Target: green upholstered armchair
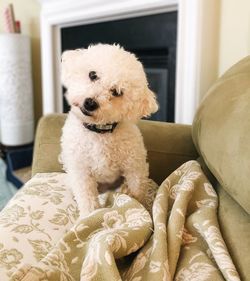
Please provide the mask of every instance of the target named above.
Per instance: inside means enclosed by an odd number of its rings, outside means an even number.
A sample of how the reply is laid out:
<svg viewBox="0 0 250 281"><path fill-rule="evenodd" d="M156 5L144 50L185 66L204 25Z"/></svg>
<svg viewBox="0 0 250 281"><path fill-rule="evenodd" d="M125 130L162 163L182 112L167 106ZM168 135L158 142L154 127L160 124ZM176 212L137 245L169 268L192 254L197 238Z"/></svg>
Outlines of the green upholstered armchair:
<svg viewBox="0 0 250 281"><path fill-rule="evenodd" d="M248 57L233 67L214 84L205 97L198 110L192 126L148 121L141 121L139 124L147 150L151 177L160 184L169 174L186 161L199 158L206 173L216 189L219 199L218 216L222 233L234 262L243 280L250 280L250 144L250 57ZM42 172L60 172L62 168L58 162L58 156L60 149L60 141L61 129L65 120L65 114L53 114L43 117L40 121L37 129L33 167L33 175Z"/></svg>

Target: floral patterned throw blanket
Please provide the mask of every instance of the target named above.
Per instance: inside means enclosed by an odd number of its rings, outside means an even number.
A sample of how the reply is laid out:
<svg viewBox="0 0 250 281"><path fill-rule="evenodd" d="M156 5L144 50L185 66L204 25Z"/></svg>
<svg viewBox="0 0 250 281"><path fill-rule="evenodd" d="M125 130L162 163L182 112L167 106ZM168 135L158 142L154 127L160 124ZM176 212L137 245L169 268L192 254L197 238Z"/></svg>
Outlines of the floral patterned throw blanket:
<svg viewBox="0 0 250 281"><path fill-rule="evenodd" d="M38 174L29 181L0 214L0 280L25 281L86 281L90 280L111 281L123 280L128 281L159 281L163 280L190 281L214 281L221 280L236 281L240 280L219 230L216 212L218 203L216 194L196 161L190 161L181 166L166 179L157 190L155 198L153 189L151 196L153 200L152 215L135 200L122 193L109 192L100 196L100 200L104 207L95 211L86 218L79 219L76 204L69 189L64 186L64 173Z"/></svg>

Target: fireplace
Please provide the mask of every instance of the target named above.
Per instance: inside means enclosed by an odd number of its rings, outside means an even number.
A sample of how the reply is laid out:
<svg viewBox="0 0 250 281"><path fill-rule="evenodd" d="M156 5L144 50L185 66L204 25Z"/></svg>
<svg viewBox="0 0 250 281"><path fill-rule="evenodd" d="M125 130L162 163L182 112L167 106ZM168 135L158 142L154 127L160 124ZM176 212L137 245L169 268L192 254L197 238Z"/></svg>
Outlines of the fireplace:
<svg viewBox="0 0 250 281"><path fill-rule="evenodd" d="M123 0L119 1L115 0L39 0L42 6L41 19L42 65L43 91L43 114L67 111L64 105L60 77L60 58L62 50L87 46L88 42L103 42L110 43L116 41L137 54L144 65L150 82L150 87L157 92L161 105L161 109L157 116L153 116L155 120L165 120L188 124L192 123L193 117L200 100L207 90L217 77L218 53L218 41L219 1L215 0L208 1L192 0ZM80 41L70 39L68 43L73 45L62 46L65 36L69 35L71 30L77 30L83 28L88 29L93 28L99 24L103 26L113 23L146 18L150 16L172 18L175 25L171 36L166 37L173 43L169 45L155 47L151 45L147 48L143 48L139 45L132 46L129 42L125 44L121 38L122 32L115 38L108 38L106 33L104 38L92 39L91 35L80 37ZM164 103L161 99L164 95L168 95ZM133 32L125 32L132 37ZM159 37L159 30L154 33ZM162 22L165 28L169 26ZM147 32L143 37L147 37Z"/></svg>
<svg viewBox="0 0 250 281"><path fill-rule="evenodd" d="M82 48L86 48L89 44L100 43L106 43L111 44L118 43L127 50L135 53L144 66L145 71L147 76L150 88L156 93L158 102L160 106L160 110L151 117L152 120L174 122L175 96L175 83L176 61L177 20L177 12L170 12L168 13L163 13L126 19L103 22L69 27L65 27L61 29L61 41L62 51L71 49ZM66 112L69 110L66 100L64 98L63 103L63 111Z"/></svg>

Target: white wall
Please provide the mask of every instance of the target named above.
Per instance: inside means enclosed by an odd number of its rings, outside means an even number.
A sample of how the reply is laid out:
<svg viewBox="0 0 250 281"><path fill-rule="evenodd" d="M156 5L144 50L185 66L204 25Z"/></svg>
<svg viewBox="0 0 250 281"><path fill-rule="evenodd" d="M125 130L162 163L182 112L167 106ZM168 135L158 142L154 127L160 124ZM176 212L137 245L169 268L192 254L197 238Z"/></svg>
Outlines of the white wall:
<svg viewBox="0 0 250 281"><path fill-rule="evenodd" d="M238 61L242 58L250 54L250 0L221 0L221 6L220 29L220 34L219 57L219 75L223 74L229 67Z"/></svg>
<svg viewBox="0 0 250 281"><path fill-rule="evenodd" d="M208 22L209 24L204 24L204 25L201 31L201 60L202 62L200 72L200 81L202 81L200 88L200 95L199 100L200 102L208 90L218 77L218 65L219 47L220 27L219 29L220 23L220 0L202 0L204 6L203 11L201 15L203 19L204 23ZM206 38L212 38L212 42L208 39Z"/></svg>

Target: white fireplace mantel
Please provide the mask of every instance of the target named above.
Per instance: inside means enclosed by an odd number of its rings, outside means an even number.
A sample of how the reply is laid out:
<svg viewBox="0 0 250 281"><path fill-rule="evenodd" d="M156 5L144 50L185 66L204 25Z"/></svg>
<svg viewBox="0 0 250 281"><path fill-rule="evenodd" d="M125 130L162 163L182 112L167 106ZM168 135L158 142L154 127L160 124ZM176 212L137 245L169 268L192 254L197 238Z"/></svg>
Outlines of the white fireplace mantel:
<svg viewBox="0 0 250 281"><path fill-rule="evenodd" d="M213 28L218 16L216 12L218 4L216 0L204 1L194 0L106 0L39 0L42 6L41 19L42 64L43 92L43 113L46 114L56 112L62 112L62 93L59 74L61 48L60 41L60 31L61 27L92 23L159 13L178 10L178 28L177 51L176 94L175 122L189 124L192 122L194 114L201 97L215 78L217 74L217 33ZM206 50L205 46L209 46L210 50ZM200 72L205 70L205 74ZM206 33L204 37L204 30Z"/></svg>

